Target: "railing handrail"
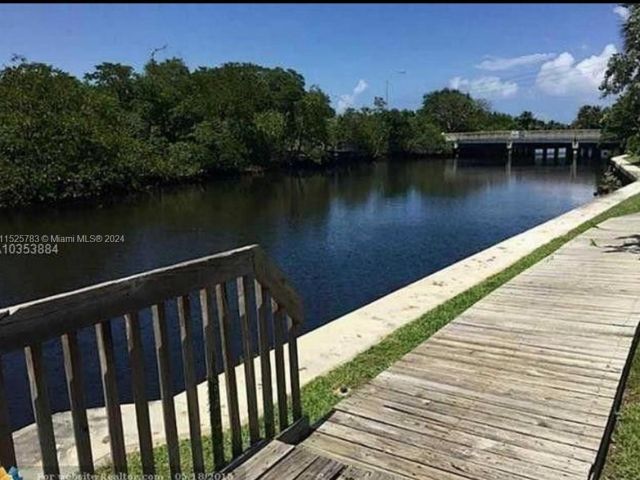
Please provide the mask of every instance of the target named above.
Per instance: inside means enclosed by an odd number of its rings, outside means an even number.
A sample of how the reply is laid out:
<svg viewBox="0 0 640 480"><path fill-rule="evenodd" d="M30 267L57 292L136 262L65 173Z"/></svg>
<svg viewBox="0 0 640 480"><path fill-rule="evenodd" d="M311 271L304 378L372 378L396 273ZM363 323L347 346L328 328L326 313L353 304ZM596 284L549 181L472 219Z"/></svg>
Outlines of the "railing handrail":
<svg viewBox="0 0 640 480"><path fill-rule="evenodd" d="M200 288L208 287L236 277L253 274L257 280L269 288L274 299L286 309L288 315L298 324L303 323L303 307L300 297L287 281L285 276L267 256L259 245L254 244L228 251L144 272L40 299L0 309L0 352L7 352L63 335L68 332L94 325L98 320L106 320L139 310Z"/></svg>
<svg viewBox="0 0 640 480"><path fill-rule="evenodd" d="M579 138L599 139L601 136L601 131L598 129L564 129L562 130L511 130L489 131L465 132L448 132L444 133L445 138L449 141L480 138L485 139L497 138L500 139L513 139L513 133L517 132L517 139L531 139L540 137L563 138L567 137L581 139Z"/></svg>

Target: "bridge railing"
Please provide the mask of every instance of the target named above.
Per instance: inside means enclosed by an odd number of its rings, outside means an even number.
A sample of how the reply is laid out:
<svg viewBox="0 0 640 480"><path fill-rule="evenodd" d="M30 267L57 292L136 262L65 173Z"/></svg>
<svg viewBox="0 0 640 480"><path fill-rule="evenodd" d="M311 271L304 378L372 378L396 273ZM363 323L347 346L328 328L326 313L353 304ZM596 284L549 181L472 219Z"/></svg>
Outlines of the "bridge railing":
<svg viewBox="0 0 640 480"><path fill-rule="evenodd" d="M565 141L599 141L601 136L600 130L596 129L566 129L564 130L535 130L489 131L467 132L444 133L445 139L452 142L489 141L495 142L522 141L548 141L552 140Z"/></svg>
<svg viewBox="0 0 640 480"><path fill-rule="evenodd" d="M0 310L0 360L9 352L23 348L44 475L55 479L61 472L47 384L47 370L54 370L50 356L43 356L44 342L61 344L78 464L77 472L91 474L95 471L83 384L83 365L79 339L95 336L108 425L111 468L117 475L128 472L112 330L118 322L126 331L126 346L120 349L128 352L131 388L135 405L139 453L144 475L154 475L154 452L145 382L150 371L144 364L143 344L148 340L155 355L169 467L173 478L181 471L181 450L177 430L172 373L181 364L187 400L191 462L195 474L203 474L205 467L202 437L202 421L211 434L213 464L216 471L263 439L272 437L289 426L289 397L294 422L302 417L298 371L297 330L303 320L302 301L280 271L257 244ZM4 384L0 362L0 463L6 468L16 465L16 454L6 396L12 391ZM241 362L244 368L249 434L248 442L242 439L236 367ZM206 365L207 399L198 398L194 351L195 338L201 338ZM225 457L219 375L221 370L224 376L232 459ZM179 332L181 362L172 361L169 349L170 332ZM262 422L259 416L254 361L258 356L262 381ZM153 334L146 338L141 335L142 316L151 321ZM201 420L199 402L208 402L209 418ZM272 377L274 369L277 402L273 402ZM234 343L241 346L242 360L234 349ZM200 326L202 335L194 335L194 325ZM233 342L233 333L241 335L240 342ZM170 316L166 310L171 307L176 310ZM178 325L167 325L172 317ZM276 404L278 425L274 425ZM286 396L288 376L290 397Z"/></svg>

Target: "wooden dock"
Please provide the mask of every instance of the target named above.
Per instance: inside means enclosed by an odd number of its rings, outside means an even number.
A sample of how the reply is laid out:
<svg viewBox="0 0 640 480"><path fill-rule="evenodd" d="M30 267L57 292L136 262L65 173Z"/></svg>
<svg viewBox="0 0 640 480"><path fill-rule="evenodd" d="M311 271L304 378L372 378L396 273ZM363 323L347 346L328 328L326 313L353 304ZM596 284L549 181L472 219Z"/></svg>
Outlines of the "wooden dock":
<svg viewBox="0 0 640 480"><path fill-rule="evenodd" d="M630 358L636 342L640 316L640 214L611 219L577 237L549 257L494 291L357 392L337 405L335 410L301 445L283 447L277 455L267 449L255 456L252 465L262 465L258 472L246 464L237 471L239 479L322 479L399 478L439 480L565 480L597 478L603 460Z"/></svg>

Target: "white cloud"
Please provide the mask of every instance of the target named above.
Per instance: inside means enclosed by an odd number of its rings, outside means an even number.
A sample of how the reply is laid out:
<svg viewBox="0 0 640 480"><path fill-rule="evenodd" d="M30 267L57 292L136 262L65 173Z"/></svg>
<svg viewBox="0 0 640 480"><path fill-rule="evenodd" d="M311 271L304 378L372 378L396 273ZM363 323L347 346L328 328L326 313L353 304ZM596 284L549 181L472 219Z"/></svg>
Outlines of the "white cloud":
<svg viewBox="0 0 640 480"><path fill-rule="evenodd" d="M450 88L456 89L470 93L472 96L488 98L508 98L512 97L517 93L518 89L517 83L510 81L502 81L499 77L493 76L486 76L473 79L466 79L458 76L451 79L449 83Z"/></svg>
<svg viewBox="0 0 640 480"><path fill-rule="evenodd" d="M534 65L551 59L555 57L555 53L535 53L521 56L508 58L494 57L489 57L485 59L476 66L475 68L492 71L501 71L523 66Z"/></svg>
<svg viewBox="0 0 640 480"><path fill-rule="evenodd" d="M354 88L351 94L346 94L340 95L338 102L337 109L339 113L344 112L348 108L352 107L357 97L367 89L368 85L366 81L362 79L360 79Z"/></svg>
<svg viewBox="0 0 640 480"><path fill-rule="evenodd" d="M542 92L555 96L572 95L597 94L599 86L603 80L609 58L618 51L613 44L608 44L599 55L594 55L579 62L568 52L564 52L552 60L544 63L541 67L536 79L536 85Z"/></svg>
<svg viewBox="0 0 640 480"><path fill-rule="evenodd" d="M613 12L617 15L624 21L628 19L630 14L628 8L621 5L620 5L613 7Z"/></svg>

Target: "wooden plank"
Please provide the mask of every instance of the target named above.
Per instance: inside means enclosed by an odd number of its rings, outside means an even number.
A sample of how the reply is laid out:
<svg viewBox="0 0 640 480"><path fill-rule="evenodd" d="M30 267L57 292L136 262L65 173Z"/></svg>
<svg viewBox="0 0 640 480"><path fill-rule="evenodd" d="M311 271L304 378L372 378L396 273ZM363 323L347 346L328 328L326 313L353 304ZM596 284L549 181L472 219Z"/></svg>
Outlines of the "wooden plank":
<svg viewBox="0 0 640 480"><path fill-rule="evenodd" d="M568 336L559 336L541 332L519 332L503 330L484 329L472 326L455 323L449 325L440 331L445 338L450 336L469 339L469 341L477 341L497 339L504 344L516 347L522 345L526 348L535 347L566 353L588 353L594 357L623 359L626 353L624 348L616 347L601 341L596 337L574 335Z"/></svg>
<svg viewBox="0 0 640 480"><path fill-rule="evenodd" d="M57 450L54 432L49 401L48 390L45 377L46 377L45 367L42 354L42 346L38 343L25 348L25 357L30 388L33 411L38 433L42 462L43 474L57 478L60 472L57 455Z"/></svg>
<svg viewBox="0 0 640 480"><path fill-rule="evenodd" d="M477 348L469 344L466 348L462 347L457 348L433 342L426 346L419 346L414 352L420 355L441 358L446 358L450 355L459 358L464 358L496 361L500 362L511 361L520 365L539 365L552 370L565 371L578 375L595 378L601 378L615 381L621 371L621 366L613 361L606 363L601 363L559 358L547 355L532 354L522 351L516 351L512 352L496 350L492 350L488 347Z"/></svg>
<svg viewBox="0 0 640 480"><path fill-rule="evenodd" d="M269 444L269 440L261 439L261 440L245 449L240 455L232 458L218 473L222 474L232 472L237 468L252 458Z"/></svg>
<svg viewBox="0 0 640 480"><path fill-rule="evenodd" d="M461 397L472 399L481 399L492 404L534 413L543 413L550 417L587 424L597 427L601 427L605 423L607 415L603 414L594 414L583 411L574 411L568 405L560 406L556 404L552 406L539 401L532 395L528 398L516 397L499 393L495 393L491 390L476 390L462 386L450 385L446 383L393 372L385 371L378 378L385 380L394 385L409 384L420 390L434 390L451 393Z"/></svg>
<svg viewBox="0 0 640 480"><path fill-rule="evenodd" d="M362 400L342 406L330 417L330 421L359 429L369 429L373 432L398 433L398 438L404 436L405 441L411 440L415 445L441 452L450 451L453 456L462 452L464 446L474 451L478 446L483 445L482 454L470 454L466 458L476 457L486 464L503 465L499 468L509 470L511 467L502 464L518 465L532 472L538 472L542 477L555 473L546 471L547 468L587 475L594 451L584 449L568 448L562 445L497 429L486 428L477 424L466 423L462 427L458 424L447 424L446 419L433 414L427 417L420 414L412 414L406 409L397 410L374 400ZM583 458L579 459L572 457L577 452L583 454Z"/></svg>
<svg viewBox="0 0 640 480"><path fill-rule="evenodd" d="M300 449L294 449L292 452L265 473L259 480L294 480L314 462L318 457L308 451Z"/></svg>
<svg viewBox="0 0 640 480"><path fill-rule="evenodd" d="M278 433L275 439L292 445L296 445L302 441L308 434L310 429L308 417L303 416L302 418L294 422L290 425L284 430Z"/></svg>
<svg viewBox="0 0 640 480"><path fill-rule="evenodd" d="M80 352L76 332L71 332L62 336L61 338L68 395L73 424L76 450L78 461L78 468L81 473L94 474L94 469L90 436L85 404Z"/></svg>
<svg viewBox="0 0 640 480"><path fill-rule="evenodd" d="M190 441L193 471L196 476L204 474L204 458L202 444L202 436L200 422L200 414L197 390L197 382L195 370L193 347L193 338L190 300L188 295L177 297L178 316L180 332L183 371L187 401L189 423Z"/></svg>
<svg viewBox="0 0 640 480"><path fill-rule="evenodd" d="M200 300L204 341L205 347L205 360L208 391L209 419L211 427L211 431L214 466L218 471L225 464L224 449L224 442L222 426L221 407L218 374L217 355L218 343L213 306L211 299L211 293L207 288L200 290Z"/></svg>
<svg viewBox="0 0 640 480"><path fill-rule="evenodd" d="M231 430L231 436L232 452L234 456L240 455L243 449L242 444L241 427L240 423L237 384L235 373L235 366L232 355L231 344L231 313L229 307L228 292L226 283L216 285L216 298L222 348L222 353L225 376L229 422Z"/></svg>
<svg viewBox="0 0 640 480"><path fill-rule="evenodd" d="M243 351L243 361L245 376L245 387L247 403L250 443L255 444L260 438L260 428L258 415L256 385L254 366L254 354L251 340L252 328L257 326L256 315L256 302L254 286L254 279L250 276L246 275L237 279L238 301L239 315L241 331L241 339Z"/></svg>
<svg viewBox="0 0 640 480"><path fill-rule="evenodd" d="M273 438L275 432L273 402L272 379L270 353L270 338L269 327L271 311L271 297L268 288L258 284L257 293L258 308L259 314L258 333L260 357L262 388L263 412L263 418L266 438Z"/></svg>
<svg viewBox="0 0 640 480"><path fill-rule="evenodd" d="M250 273L253 266L253 250L257 247L252 245L246 247L150 271L38 300L10 307L4 310L5 315L0 317L0 351L11 351L26 345L61 336L69 331L73 331L93 325L97 319L118 317L133 311L137 311L170 298L213 284Z"/></svg>
<svg viewBox="0 0 640 480"><path fill-rule="evenodd" d="M120 405L117 384L117 376L113 348L113 341L110 321L105 321L95 325L95 329L101 374L109 434L109 439L111 454L111 460L114 472L117 474L126 474L128 470Z"/></svg>
<svg viewBox="0 0 640 480"><path fill-rule="evenodd" d="M293 451L294 447L286 443L275 440L272 440L264 447L240 465L229 472L232 478L240 480L257 480L274 466L285 458Z"/></svg>
<svg viewBox="0 0 640 480"><path fill-rule="evenodd" d="M400 477L378 471L367 470L360 468L352 466L348 466L335 480L397 480L401 478L407 478L405 477Z"/></svg>
<svg viewBox="0 0 640 480"><path fill-rule="evenodd" d="M302 300L295 290L289 283L285 276L274 263L270 260L261 247L257 246L253 251L254 269L256 278L259 282L269 288L274 299L285 308L289 315L299 324L303 322L303 309Z"/></svg>
<svg viewBox="0 0 640 480"><path fill-rule="evenodd" d="M562 336L575 333L579 326L582 335L576 335L576 338L586 338L589 342L599 337L601 345L603 340L610 343L619 339L621 334L630 345L632 336L629 329L625 328L583 324L584 325L576 325L568 322L548 320L538 320L535 324L527 322L527 319L518 319L516 315L508 318L498 319L493 315L484 313L481 315L475 315L473 319L462 318L456 319L456 324L471 328L481 329L490 332L509 331L515 334L535 335L539 332L558 336ZM618 349L618 344L614 343L614 348Z"/></svg>
<svg viewBox="0 0 640 480"><path fill-rule="evenodd" d="M147 397L146 392L144 357L142 342L139 323L139 317L137 312L133 312L125 315L128 354L131 373L132 389L135 406L140 455L143 474L151 476L155 473L153 445Z"/></svg>
<svg viewBox="0 0 640 480"><path fill-rule="evenodd" d="M293 420L296 421L302 417L302 410L300 389L299 370L297 343L297 338L299 325L287 316L288 337L289 357L289 366L291 389L291 399L293 416Z"/></svg>
<svg viewBox="0 0 640 480"><path fill-rule="evenodd" d="M278 405L279 423L280 430L284 430L288 425L288 412L287 403L286 382L284 352L285 332L285 311L274 302L273 305L274 336L275 346L275 358L276 380Z"/></svg>
<svg viewBox="0 0 640 480"><path fill-rule="evenodd" d="M451 372L447 370L439 371L426 364L418 365L407 362L402 362L389 369L388 373L404 375L413 379L426 380L479 392L489 390L494 394L510 398L526 400L538 394L548 399L548 405L559 409L572 410L594 414L606 415L608 411L607 406L608 399L604 397L562 389L555 389L543 384L536 385L519 381L507 382L498 377L490 377L474 375L472 371L463 373Z"/></svg>
<svg viewBox="0 0 640 480"><path fill-rule="evenodd" d="M330 417L329 422L361 432L365 432L388 439L393 439L397 441L452 458L458 458L479 465L536 480L540 478L551 478L559 476L579 476L584 479L588 474L591 463L547 452L537 448L533 450L507 443L502 440L494 441L477 432L469 433L443 428L438 432L433 430L433 424L424 423L409 416L391 415L381 419L379 410L360 410L357 415L338 411Z"/></svg>
<svg viewBox="0 0 640 480"><path fill-rule="evenodd" d="M513 430L524 430L525 434L536 435L543 438L584 448L595 449L599 441L601 431L599 427L552 416L546 411L530 411L492 403L490 399L474 397L465 397L458 395L454 392L431 389L427 390L419 389L414 384L400 382L390 383L383 379L377 379L361 390L363 394L367 394L442 413L455 418L467 418L476 419L482 423L497 426L503 425Z"/></svg>
<svg viewBox="0 0 640 480"><path fill-rule="evenodd" d="M371 446L372 449L388 453L396 457L403 457L423 466L429 466L452 475L481 480L521 480L525 478L533 480L540 480L549 476L535 476L537 470L533 467L530 471L519 465L514 465L510 470L505 470L489 462L487 457L486 462L470 460L461 453L465 452L469 454L482 453L482 449L472 450L461 450L453 456L449 450L436 450L427 448L423 445L415 445L408 432L403 432L402 436L398 438L397 431L389 426L387 435L379 435L370 431L351 428L329 421L324 423L319 427L318 432L356 444ZM564 478L578 480L578 476L565 473ZM361 426L367 423L363 422Z"/></svg>
<svg viewBox="0 0 640 480"><path fill-rule="evenodd" d="M328 454L346 463L366 468L373 468L382 470L386 473L417 480L468 480L473 477L466 476L463 471L453 473L416 460L414 455L410 456L387 449L374 443L364 443L367 439L357 442L353 442L344 438L325 434L318 430L304 442L304 446L324 454Z"/></svg>
<svg viewBox="0 0 640 480"><path fill-rule="evenodd" d="M345 465L333 459L322 457L317 457L295 480L331 480L338 476L345 468Z"/></svg>
<svg viewBox="0 0 640 480"><path fill-rule="evenodd" d="M534 367L527 369L515 364L512 368L501 368L495 364L487 365L483 363L481 367L472 363L465 363L455 360L424 356L411 353L395 364L402 369L402 365L406 364L411 368L436 370L441 368L451 375L464 375L472 373L477 380L481 379L487 382L500 381L507 383L525 384L535 386L539 385L571 392L582 393L609 398L611 393L615 388L608 382L600 382L596 379L568 375L543 374ZM583 378L587 378L591 381L579 381Z"/></svg>
<svg viewBox="0 0 640 480"><path fill-rule="evenodd" d="M17 466L14 443L13 442L11 421L9 415L8 406L5 389L4 374L2 361L2 357L0 355L0 464L8 467Z"/></svg>
<svg viewBox="0 0 640 480"><path fill-rule="evenodd" d="M434 402L426 405L418 399L393 392L379 390L374 393L358 394L339 404L337 410L375 418L379 415L387 415L398 425L409 422L408 428L425 425L424 432L428 434L435 433L439 435L459 431L479 436L497 442L514 445L532 450L539 449L544 452L560 455L583 462L591 462L596 446L595 438L588 447L575 445L576 440L581 440L579 434L560 436L547 427L512 419L497 417L482 411L471 411L461 409L446 403Z"/></svg>
<svg viewBox="0 0 640 480"><path fill-rule="evenodd" d="M180 474L181 470L180 461L180 457L173 392L173 387L171 377L171 363L166 324L164 303L153 305L152 310L154 336L159 383L168 456L169 468L172 476L174 477Z"/></svg>
<svg viewBox="0 0 640 480"><path fill-rule="evenodd" d="M549 331L556 321L561 325L569 328L569 334L576 333L575 328L580 326L583 334L601 333L611 335L622 335L633 336L633 329L628 327L625 323L625 317L616 312L608 312L603 310L595 311L581 311L577 309L562 310L549 308L542 304L528 306L521 308L515 305L497 304L487 302L478 304L474 310L461 315L460 319L471 323L475 318L486 319L491 319L501 325L506 326L503 322L507 320L520 323L530 322L530 327L537 327L538 330Z"/></svg>

